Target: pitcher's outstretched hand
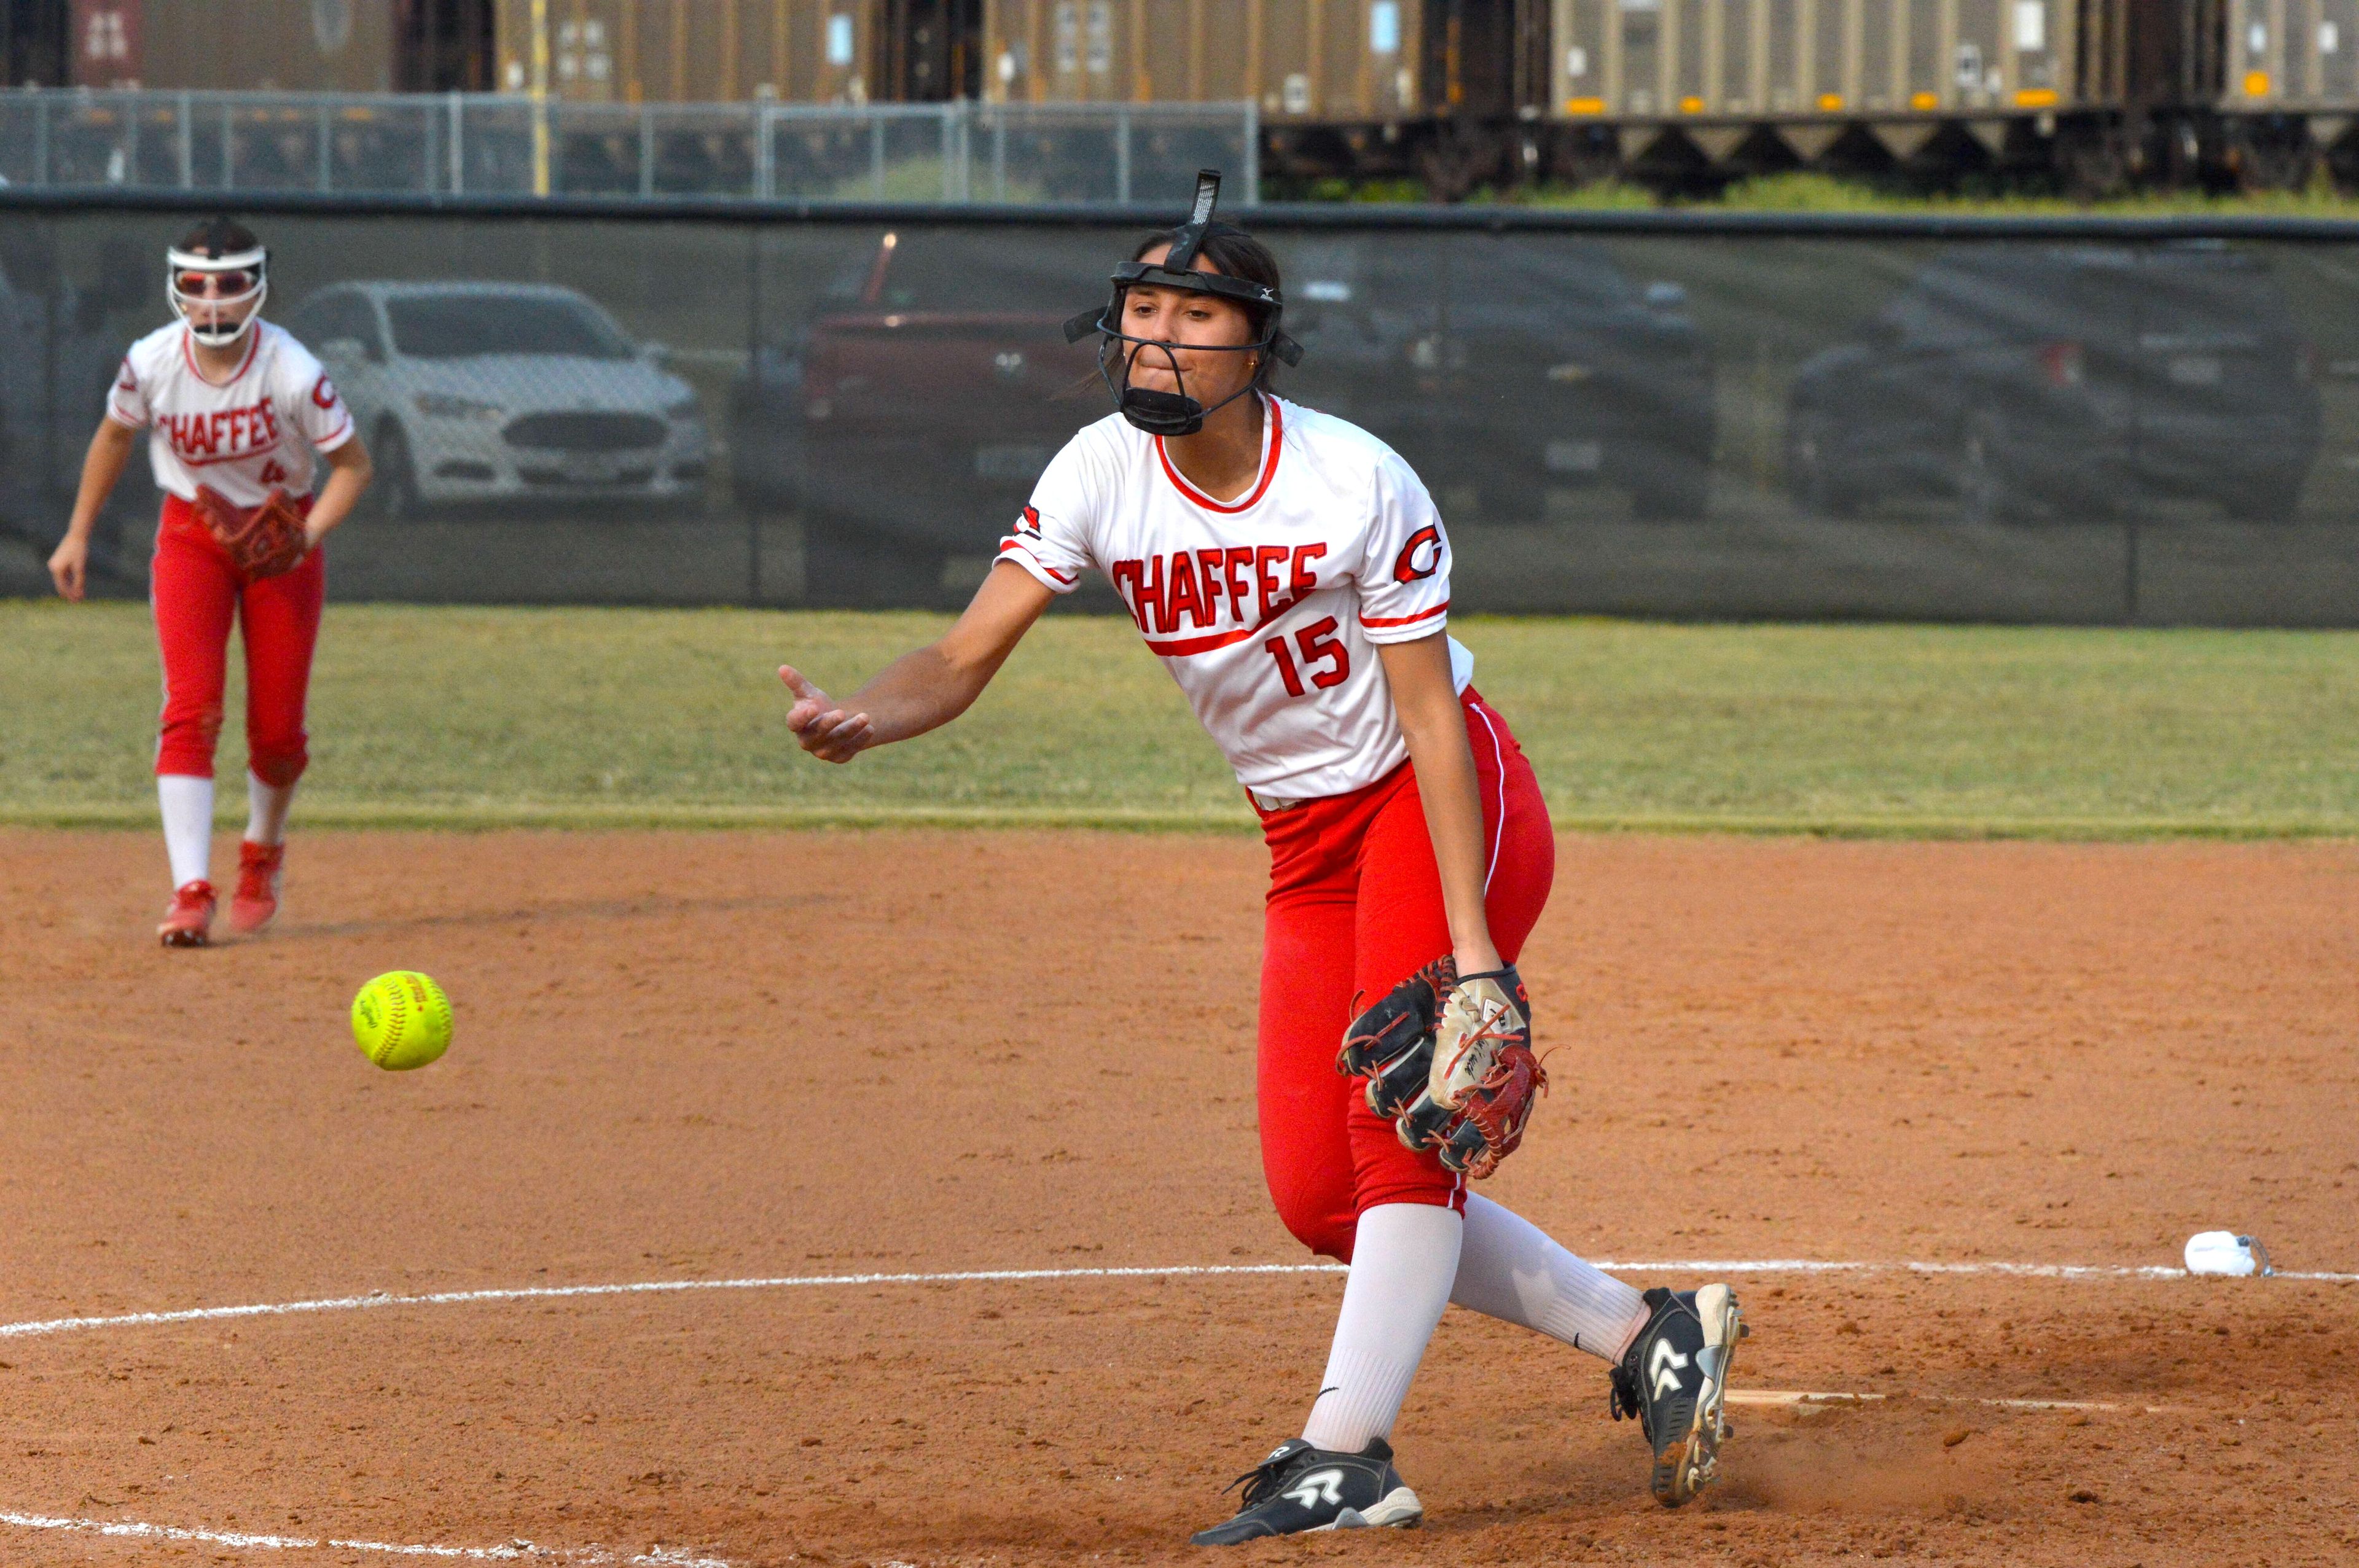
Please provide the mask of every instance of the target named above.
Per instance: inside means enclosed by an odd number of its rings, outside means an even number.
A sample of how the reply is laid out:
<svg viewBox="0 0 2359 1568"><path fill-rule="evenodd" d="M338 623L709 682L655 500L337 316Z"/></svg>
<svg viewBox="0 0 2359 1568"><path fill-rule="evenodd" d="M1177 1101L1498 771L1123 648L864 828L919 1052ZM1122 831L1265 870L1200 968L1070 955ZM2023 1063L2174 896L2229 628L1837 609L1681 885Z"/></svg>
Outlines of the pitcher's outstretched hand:
<svg viewBox="0 0 2359 1568"><path fill-rule="evenodd" d="M821 690L790 665L781 665L777 674L795 699L786 720L803 750L825 762L845 762L875 742L874 729L868 714L846 714Z"/></svg>

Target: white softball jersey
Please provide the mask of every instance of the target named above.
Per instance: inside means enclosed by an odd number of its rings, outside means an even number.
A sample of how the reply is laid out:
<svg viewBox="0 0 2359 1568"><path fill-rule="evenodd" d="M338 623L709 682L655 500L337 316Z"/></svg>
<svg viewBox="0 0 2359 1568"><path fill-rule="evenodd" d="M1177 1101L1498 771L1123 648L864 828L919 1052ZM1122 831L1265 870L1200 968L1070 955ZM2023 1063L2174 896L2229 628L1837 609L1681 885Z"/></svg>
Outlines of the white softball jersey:
<svg viewBox="0 0 2359 1568"><path fill-rule="evenodd" d="M236 373L219 384L208 381L196 366L187 327L177 320L137 341L127 353L106 402L106 416L125 427L150 430L150 458L158 488L191 502L200 484L209 484L236 505L256 506L274 487L299 496L310 492L315 453L334 450L353 436L352 416L317 358L285 330L266 321L255 323Z"/></svg>
<svg viewBox="0 0 2359 1568"><path fill-rule="evenodd" d="M1218 502L1191 486L1170 460L1161 441L1113 415L1080 431L1050 463L996 558L1017 565L1055 593L1071 592L1092 568L1106 576L1244 785L1268 801L1337 795L1379 781L1408 755L1375 645L1430 637L1446 625L1451 551L1430 495L1408 464L1381 441L1344 420L1266 396L1264 451L1256 484L1232 502ZM1472 676L1473 658L1452 640L1452 678L1462 692Z"/></svg>

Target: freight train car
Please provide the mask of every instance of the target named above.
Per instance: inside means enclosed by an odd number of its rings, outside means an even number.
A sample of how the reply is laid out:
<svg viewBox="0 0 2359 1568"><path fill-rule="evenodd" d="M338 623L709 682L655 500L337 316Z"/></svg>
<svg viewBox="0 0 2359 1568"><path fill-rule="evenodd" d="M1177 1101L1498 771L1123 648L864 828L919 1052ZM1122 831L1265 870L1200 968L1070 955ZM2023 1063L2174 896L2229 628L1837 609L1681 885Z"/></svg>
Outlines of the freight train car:
<svg viewBox="0 0 2359 1568"><path fill-rule="evenodd" d="M1007 103L1251 101L1262 115L1266 175L1420 173L1447 187L1464 183L1451 159L1462 126L1490 156L1502 145L1490 128L1536 117L1547 92L1548 12L1544 0L983 0L984 96Z"/></svg>
<svg viewBox="0 0 2359 1568"><path fill-rule="evenodd" d="M2321 157L2332 163L2342 184L2359 183L2359 0L2217 0L2218 26L2198 32L2205 47L2202 80L2217 110L2221 158L2245 185L2291 188L2306 183Z"/></svg>
<svg viewBox="0 0 2359 1568"><path fill-rule="evenodd" d="M1557 92L1564 113L1572 116L1616 115L1628 120L1803 120L1826 123L1842 116L1982 115L2020 109L2054 110L2073 96L2079 6L2073 0L1959 0L1947 5L1871 0L1558 0Z"/></svg>
<svg viewBox="0 0 2359 1568"><path fill-rule="evenodd" d="M5 43L9 83L115 88L352 92L475 91L492 86L488 52L495 0L9 0L0 10L0 43Z"/></svg>
<svg viewBox="0 0 2359 1568"><path fill-rule="evenodd" d="M391 6L335 0L81 0L68 10L68 62L73 85L102 88L128 86L242 90L370 92L394 91L398 81L399 35ZM46 8L35 5L18 7L29 13Z"/></svg>
<svg viewBox="0 0 2359 1568"><path fill-rule="evenodd" d="M1416 63L1423 42L1423 7L1390 0L1354 5L1339 0L1166 0L1150 6L1129 0L984 0L985 93L995 101L1021 103L1183 100L1256 100L1266 116L1315 121L1420 118L1435 111Z"/></svg>
<svg viewBox="0 0 2359 1568"><path fill-rule="evenodd" d="M2066 187L2096 193L2136 174L2166 183L2233 181L2250 187L2299 186L2326 157L2347 183L2359 178L2359 0L1553 0L1550 122L1560 128L1552 150L1625 173L1745 173L1807 165L1853 169L1909 166L1933 175L1977 167L2060 177Z"/></svg>
<svg viewBox="0 0 2359 1568"><path fill-rule="evenodd" d="M1595 163L1680 165L1751 172L1824 160L1867 163L2070 156L2122 110L2117 74L2104 68L2117 39L2105 31L2124 0L1552 0L1556 34L1549 119L1598 129L1571 141Z"/></svg>
<svg viewBox="0 0 2359 1568"><path fill-rule="evenodd" d="M768 98L791 103L862 103L870 100L882 21L907 22L908 5L892 5L893 18L883 17L886 0L500 0L496 30L499 87L526 92L543 81L549 94L569 102L702 103Z"/></svg>

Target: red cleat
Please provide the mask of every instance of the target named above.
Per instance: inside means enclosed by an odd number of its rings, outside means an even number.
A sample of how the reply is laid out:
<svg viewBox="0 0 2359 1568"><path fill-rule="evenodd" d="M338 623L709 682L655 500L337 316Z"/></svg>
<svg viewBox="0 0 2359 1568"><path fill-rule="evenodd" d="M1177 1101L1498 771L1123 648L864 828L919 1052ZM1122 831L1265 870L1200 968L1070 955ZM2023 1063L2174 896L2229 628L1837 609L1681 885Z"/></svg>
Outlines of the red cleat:
<svg viewBox="0 0 2359 1568"><path fill-rule="evenodd" d="M264 845L246 840L241 844L239 880L230 905L229 923L232 930L244 935L258 932L270 922L277 912L285 849L284 844Z"/></svg>
<svg viewBox="0 0 2359 1568"><path fill-rule="evenodd" d="M215 890L209 881L196 879L177 889L157 935L166 947L193 947L208 945L210 926L216 908Z"/></svg>

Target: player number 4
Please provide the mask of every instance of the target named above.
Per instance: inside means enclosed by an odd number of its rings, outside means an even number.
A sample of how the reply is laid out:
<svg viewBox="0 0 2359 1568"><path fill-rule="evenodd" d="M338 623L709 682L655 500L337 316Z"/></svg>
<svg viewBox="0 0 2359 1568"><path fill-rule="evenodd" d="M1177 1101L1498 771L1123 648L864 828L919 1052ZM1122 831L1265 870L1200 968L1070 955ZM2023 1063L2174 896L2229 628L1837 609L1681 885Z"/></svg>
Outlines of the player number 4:
<svg viewBox="0 0 2359 1568"><path fill-rule="evenodd" d="M1344 645L1332 636L1339 626L1334 617L1327 617L1294 633L1294 642L1301 655L1299 666L1284 636L1269 637L1263 645L1276 662L1288 694L1295 697L1306 695L1301 672L1309 671L1311 686L1324 690L1343 683L1350 674L1349 654ZM1323 670L1315 667L1323 663L1332 665Z"/></svg>

